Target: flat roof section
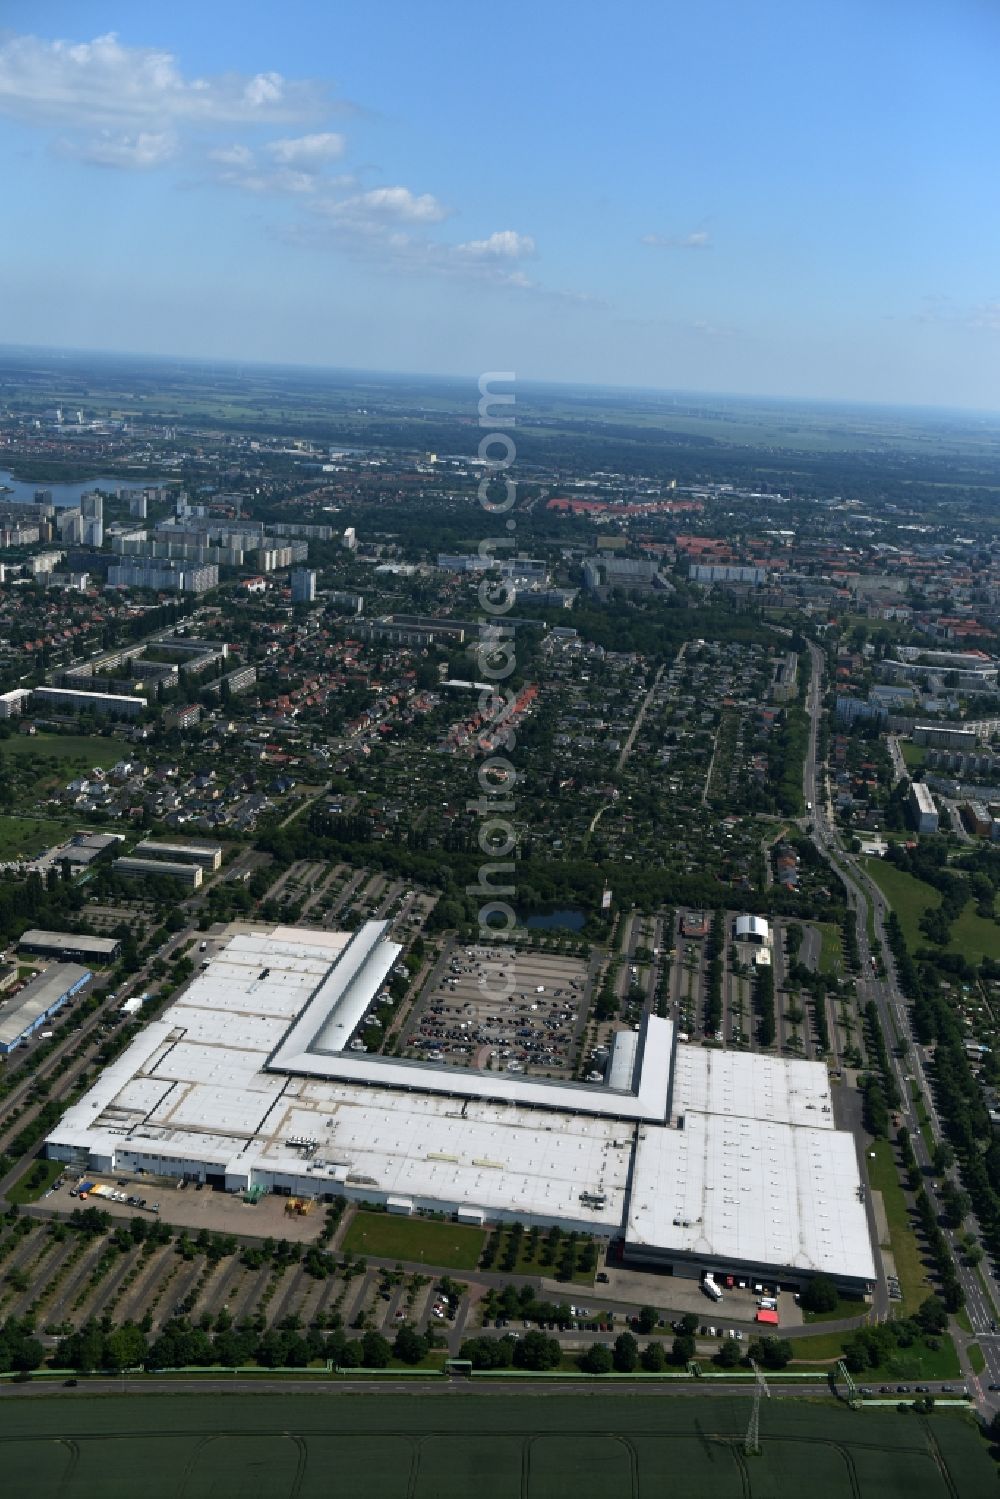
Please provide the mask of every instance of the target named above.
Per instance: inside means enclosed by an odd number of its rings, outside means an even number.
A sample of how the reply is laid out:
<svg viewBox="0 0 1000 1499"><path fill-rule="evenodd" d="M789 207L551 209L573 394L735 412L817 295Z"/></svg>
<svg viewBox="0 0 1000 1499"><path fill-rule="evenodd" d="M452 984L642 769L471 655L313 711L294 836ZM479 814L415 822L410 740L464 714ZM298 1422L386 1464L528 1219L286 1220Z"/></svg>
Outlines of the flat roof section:
<svg viewBox="0 0 1000 1499"><path fill-rule="evenodd" d="M661 1121L666 1118L674 1033L672 1022L651 1016L646 1019L641 1068L636 1091L623 1092L604 1086L436 1065L431 1063L350 1052L294 1051L287 1040L270 1058L268 1068L305 1076L431 1093L456 1098L510 1101L518 1104L629 1121L648 1120Z"/></svg>
<svg viewBox="0 0 1000 1499"><path fill-rule="evenodd" d="M675 1121L692 1112L730 1117L742 1117L831 1130L835 1127L827 1065L800 1059L789 1059L683 1044L677 1047L671 1110Z"/></svg>
<svg viewBox="0 0 1000 1499"><path fill-rule="evenodd" d="M683 1129L645 1127L639 1131L626 1233L626 1245L702 1261L708 1270L717 1259L736 1264L766 1265L863 1281L875 1280L875 1270L854 1142L850 1133L741 1118L728 1118L689 1113Z"/></svg>
<svg viewBox="0 0 1000 1499"><path fill-rule="evenodd" d="M74 964L55 964L33 979L16 995L4 1002L0 1008L0 1046L9 1049L42 1017L59 1004L72 990L81 986L92 976L90 969Z"/></svg>
<svg viewBox="0 0 1000 1499"><path fill-rule="evenodd" d="M114 958L120 946L120 940L115 938L105 938L88 935L31 929L22 934L17 943L20 947L52 952L65 951L73 951L87 954L94 957Z"/></svg>
<svg viewBox="0 0 1000 1499"><path fill-rule="evenodd" d="M918 810L923 813L935 813L937 809L930 789L923 782L915 781L911 783L911 790Z"/></svg>

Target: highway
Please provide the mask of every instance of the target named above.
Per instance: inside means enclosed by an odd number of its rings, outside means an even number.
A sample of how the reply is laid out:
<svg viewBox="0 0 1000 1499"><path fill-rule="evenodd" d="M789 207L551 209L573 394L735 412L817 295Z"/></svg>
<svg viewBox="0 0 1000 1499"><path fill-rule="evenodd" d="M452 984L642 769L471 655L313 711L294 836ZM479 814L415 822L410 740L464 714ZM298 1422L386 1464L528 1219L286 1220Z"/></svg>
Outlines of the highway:
<svg viewBox="0 0 1000 1499"><path fill-rule="evenodd" d="M925 1187L934 1206L941 1210L910 1080L915 1078L926 1107L935 1141L944 1137L927 1071L927 1051L913 1040L907 1003L900 990L885 931L888 908L882 894L855 857L846 848L835 825L817 759L818 728L822 707L822 677L826 659L820 648L810 642L812 673L807 701L810 724L809 748L804 769L804 797L813 810L803 821L811 824L816 847L838 868L853 901L861 969L858 985L859 1006L874 999L902 1102L898 1112L909 1133L916 1158L925 1175ZM980 1405L1000 1408L1000 1391L989 1391L989 1384L1000 1384L1000 1336L994 1332L1000 1300L1000 1286L985 1259L977 1269L963 1263L951 1234L957 1276L965 1294L967 1315L987 1365L980 1377L967 1372L964 1377ZM881 1265L875 1303L876 1315L885 1315L889 1303ZM963 1349L969 1337L953 1325L956 1341ZM874 953L869 940L869 909L877 947ZM969 1215L970 1224L981 1237L978 1223ZM880 967L873 966L873 958L882 960Z"/></svg>

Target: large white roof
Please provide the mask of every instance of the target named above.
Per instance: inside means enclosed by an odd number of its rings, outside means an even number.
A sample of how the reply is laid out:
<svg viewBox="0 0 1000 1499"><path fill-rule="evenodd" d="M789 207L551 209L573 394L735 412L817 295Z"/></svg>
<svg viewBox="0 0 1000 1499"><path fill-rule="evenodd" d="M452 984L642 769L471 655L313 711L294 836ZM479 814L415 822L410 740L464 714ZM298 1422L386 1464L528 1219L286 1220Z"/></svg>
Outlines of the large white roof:
<svg viewBox="0 0 1000 1499"><path fill-rule="evenodd" d="M671 1116L676 1119L693 1111L833 1129L834 1123L828 1070L825 1064L798 1059L789 1059L682 1044L677 1047L672 1089Z"/></svg>
<svg viewBox="0 0 1000 1499"><path fill-rule="evenodd" d="M674 1028L671 1022L650 1016L646 1022L642 1064L636 1093L613 1088L463 1068L349 1052L328 1054L314 1051L293 1051L284 1043L270 1058L269 1066L300 1075L435 1093L455 1098L486 1099L625 1120L663 1120L666 1116Z"/></svg>
<svg viewBox="0 0 1000 1499"><path fill-rule="evenodd" d="M736 919L735 929L737 938L755 940L766 942L770 942L770 931L767 921L760 917L753 915L741 915Z"/></svg>
<svg viewBox="0 0 1000 1499"><path fill-rule="evenodd" d="M165 1174L197 1166L241 1180L374 1197L403 1196L423 1206L467 1207L618 1233L625 1219L632 1170L628 1240L648 1249L872 1278L871 1254L852 1138L833 1129L828 1081L823 1065L676 1045L673 1025L651 1016L640 1033L620 1033L609 1088L411 1062L339 1049L367 1008L398 949L385 940L383 923L370 923L352 936L292 929L240 930L159 1019L149 1023L53 1130L48 1143L62 1153L84 1149L93 1158Z"/></svg>
<svg viewBox="0 0 1000 1499"><path fill-rule="evenodd" d="M849 1133L800 1127L758 1119L728 1118L690 1113L683 1129L643 1127L639 1130L626 1235L627 1244L703 1258L708 1269L716 1259L747 1265L769 1265L867 1280L876 1278L865 1208L859 1194L859 1173L853 1138Z"/></svg>

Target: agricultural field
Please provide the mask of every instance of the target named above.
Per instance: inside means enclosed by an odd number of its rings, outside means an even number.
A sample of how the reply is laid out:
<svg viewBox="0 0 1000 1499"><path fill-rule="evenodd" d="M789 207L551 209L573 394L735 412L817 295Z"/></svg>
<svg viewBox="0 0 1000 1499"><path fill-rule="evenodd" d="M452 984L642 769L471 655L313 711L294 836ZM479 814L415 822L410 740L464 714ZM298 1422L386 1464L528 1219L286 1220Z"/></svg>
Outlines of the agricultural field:
<svg viewBox="0 0 1000 1499"><path fill-rule="evenodd" d="M353 1217L340 1247L348 1253L470 1271L478 1265L486 1240L486 1233L478 1228L441 1221L414 1219L382 1213L360 1211Z"/></svg>
<svg viewBox="0 0 1000 1499"><path fill-rule="evenodd" d="M144 1499L331 1497L350 1499L467 1499L625 1499L683 1492L687 1499L772 1499L806 1490L816 1499L951 1499L995 1492L996 1470L971 1420L941 1412L930 1420L889 1410L854 1414L827 1402L771 1401L762 1414L762 1453L745 1457L742 1440L749 1412L748 1398L676 1397L603 1389L592 1395L534 1388L530 1393L468 1391L447 1400L434 1394L244 1395L183 1395L6 1399L0 1447L7 1491L43 1499L132 1499L140 1472Z"/></svg>

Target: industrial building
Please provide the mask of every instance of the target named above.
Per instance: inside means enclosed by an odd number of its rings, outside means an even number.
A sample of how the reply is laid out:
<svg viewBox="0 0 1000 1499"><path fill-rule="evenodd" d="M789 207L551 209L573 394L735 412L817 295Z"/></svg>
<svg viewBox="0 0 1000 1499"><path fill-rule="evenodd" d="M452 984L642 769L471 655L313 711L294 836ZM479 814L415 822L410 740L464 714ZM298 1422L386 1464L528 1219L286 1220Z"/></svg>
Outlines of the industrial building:
<svg viewBox="0 0 1000 1499"><path fill-rule="evenodd" d="M55 964L28 982L22 990L11 998L0 1003L0 1055L10 1055L19 1044L26 1041L83 988L92 977L90 970L74 964Z"/></svg>
<svg viewBox="0 0 1000 1499"><path fill-rule="evenodd" d="M22 934L17 945L21 952L41 956L108 964L116 959L120 951L120 939L91 936L86 934L68 933L31 929Z"/></svg>
<svg viewBox="0 0 1000 1499"><path fill-rule="evenodd" d="M253 1188L316 1197L337 1195L380 1204L392 1212L438 1211L472 1222L512 1220L623 1239L626 1259L689 1277L733 1267L796 1287L822 1271L842 1287L865 1292L876 1278L854 1139L835 1128L825 1065L685 1046L669 1021L652 1016L615 1043L606 1083L593 1085L367 1054L360 1036L400 952L384 922L368 922L354 933L238 926L204 972L109 1066L48 1137L47 1154L84 1170L194 1177L229 1193Z"/></svg>
<svg viewBox="0 0 1000 1499"><path fill-rule="evenodd" d="M939 815L931 791L924 783L915 781L911 785L909 795L910 809L916 831L920 833L937 833L939 825Z"/></svg>
<svg viewBox="0 0 1000 1499"><path fill-rule="evenodd" d="M203 870L199 865L192 863L163 860L156 858L146 858L126 856L115 860L112 867L115 873L128 878L170 878L176 880L193 890L200 888L203 880Z"/></svg>
<svg viewBox="0 0 1000 1499"><path fill-rule="evenodd" d="M169 862L189 863L199 865L202 869L214 872L221 867L223 854L222 846L217 844L181 843L156 841L147 839L140 842L133 851L135 857L142 860L165 860Z"/></svg>

